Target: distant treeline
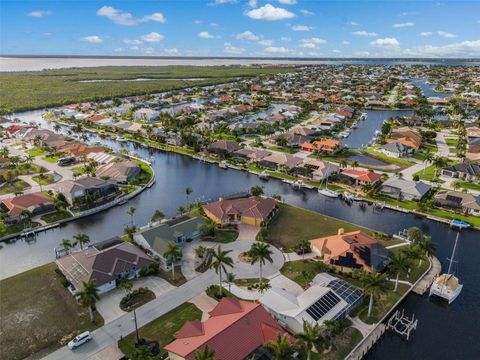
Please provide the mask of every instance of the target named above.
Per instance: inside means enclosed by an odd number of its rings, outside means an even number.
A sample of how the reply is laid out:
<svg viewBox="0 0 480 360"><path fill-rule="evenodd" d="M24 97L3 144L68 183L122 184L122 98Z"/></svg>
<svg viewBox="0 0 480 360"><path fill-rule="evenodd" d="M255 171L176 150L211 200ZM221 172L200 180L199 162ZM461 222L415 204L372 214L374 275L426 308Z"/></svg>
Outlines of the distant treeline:
<svg viewBox="0 0 480 360"><path fill-rule="evenodd" d="M116 66L114 67L74 68L38 71L34 72L6 72L0 73L0 114L4 114L89 101L100 101L120 97L147 94L201 85L210 85L232 81L240 77L250 77L262 74L269 74L292 71L292 68L231 67L165 66L152 67L148 66ZM159 79L144 81L121 81L138 78ZM114 80L106 82L81 82L86 80ZM185 80L200 78L202 80Z"/></svg>

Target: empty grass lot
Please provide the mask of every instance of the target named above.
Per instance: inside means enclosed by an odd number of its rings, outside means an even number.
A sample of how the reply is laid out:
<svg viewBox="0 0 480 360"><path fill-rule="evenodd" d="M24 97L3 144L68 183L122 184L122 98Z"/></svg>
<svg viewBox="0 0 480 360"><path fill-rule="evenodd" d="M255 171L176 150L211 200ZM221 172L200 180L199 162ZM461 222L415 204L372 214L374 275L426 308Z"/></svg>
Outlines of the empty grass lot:
<svg viewBox="0 0 480 360"><path fill-rule="evenodd" d="M0 359L22 359L32 354L45 355L61 346L61 340L65 341L81 332L94 329L99 326L103 325L103 320L97 313L96 324L90 323L88 311L80 306L66 288L62 286L60 277L53 271L56 267L55 263L51 263L0 281L0 312L2 316L2 323L0 335Z"/></svg>
<svg viewBox="0 0 480 360"><path fill-rule="evenodd" d="M12 194L12 195L16 192L21 192L31 187L30 186L30 185L24 181L20 179L16 179L13 183L6 183L1 186L0 187L0 195Z"/></svg>
<svg viewBox="0 0 480 360"><path fill-rule="evenodd" d="M307 240L337 234L339 228L344 228L345 232L361 230L371 233L371 230L366 229L348 222L344 221L321 214L284 204L280 204L280 208L277 214L267 226L267 239L276 245L287 249L293 247L301 240Z"/></svg>

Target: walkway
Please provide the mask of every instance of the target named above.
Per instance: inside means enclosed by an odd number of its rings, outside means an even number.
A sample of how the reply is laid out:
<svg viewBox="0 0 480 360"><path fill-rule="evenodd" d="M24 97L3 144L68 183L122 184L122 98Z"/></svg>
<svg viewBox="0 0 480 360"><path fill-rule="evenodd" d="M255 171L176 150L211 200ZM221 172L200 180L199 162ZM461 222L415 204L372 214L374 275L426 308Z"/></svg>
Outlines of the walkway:
<svg viewBox="0 0 480 360"><path fill-rule="evenodd" d="M239 233L237 240L241 241L246 240L255 241L257 235L260 230L260 228L261 227L252 225L244 224L243 223L238 225L238 229Z"/></svg>
<svg viewBox="0 0 480 360"><path fill-rule="evenodd" d="M209 312L211 312L219 302L206 294L206 292L204 292L191 299L189 302L193 304L202 311L202 316L201 320L203 321L207 320L210 316Z"/></svg>
<svg viewBox="0 0 480 360"><path fill-rule="evenodd" d="M435 257L431 257L431 267L428 272L416 285L416 286L411 290L417 294L422 295L428 290L437 276L440 275L441 269L441 264L439 260Z"/></svg>
<svg viewBox="0 0 480 360"><path fill-rule="evenodd" d="M358 316L352 318L349 316L346 317L352 322L351 326L357 329L362 333L363 337L367 336L373 329L375 326L375 324L367 324L362 321Z"/></svg>

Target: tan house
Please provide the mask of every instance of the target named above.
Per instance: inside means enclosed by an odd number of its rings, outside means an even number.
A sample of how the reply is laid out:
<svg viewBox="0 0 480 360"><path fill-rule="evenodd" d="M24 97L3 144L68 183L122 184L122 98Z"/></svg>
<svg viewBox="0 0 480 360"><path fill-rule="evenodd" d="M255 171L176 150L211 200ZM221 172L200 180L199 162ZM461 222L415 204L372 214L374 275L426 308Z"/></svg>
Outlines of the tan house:
<svg viewBox="0 0 480 360"><path fill-rule="evenodd" d="M220 198L219 201L207 204L203 206L203 210L208 217L215 222L222 225L243 223L251 225L260 226L268 221L273 217L277 210L277 204L275 200L271 198L253 197L234 199L226 199Z"/></svg>

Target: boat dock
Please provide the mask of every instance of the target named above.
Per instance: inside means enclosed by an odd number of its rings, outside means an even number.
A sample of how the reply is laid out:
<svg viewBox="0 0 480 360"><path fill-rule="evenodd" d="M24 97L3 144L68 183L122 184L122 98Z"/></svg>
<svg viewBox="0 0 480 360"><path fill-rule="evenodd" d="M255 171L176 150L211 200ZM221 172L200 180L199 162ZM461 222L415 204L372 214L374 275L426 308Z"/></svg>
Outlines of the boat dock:
<svg viewBox="0 0 480 360"><path fill-rule="evenodd" d="M381 323L372 330L362 341L345 359L352 360L359 360L363 358L367 353L375 344L385 332L387 328L386 324Z"/></svg>
<svg viewBox="0 0 480 360"><path fill-rule="evenodd" d="M403 337L407 340L409 340L410 333L416 329L418 324L418 319L415 319L414 314L411 319L405 315L404 310L400 313L400 310L397 310L394 314L388 321L387 325L387 329L392 331Z"/></svg>
<svg viewBox="0 0 480 360"><path fill-rule="evenodd" d="M422 279L416 283L412 290L415 294L422 295L428 291L434 280L441 272L441 262L435 257L431 257L431 265L426 275L422 277Z"/></svg>

